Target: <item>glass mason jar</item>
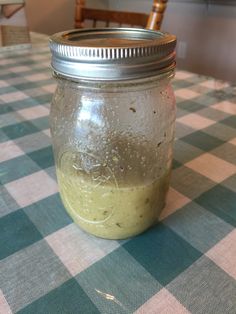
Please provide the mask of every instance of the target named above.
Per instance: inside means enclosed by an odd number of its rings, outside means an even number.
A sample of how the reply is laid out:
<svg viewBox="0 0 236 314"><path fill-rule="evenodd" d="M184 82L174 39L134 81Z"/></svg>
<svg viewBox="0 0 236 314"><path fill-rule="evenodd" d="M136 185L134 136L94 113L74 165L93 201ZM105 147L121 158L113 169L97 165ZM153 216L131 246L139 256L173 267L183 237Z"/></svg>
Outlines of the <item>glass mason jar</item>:
<svg viewBox="0 0 236 314"><path fill-rule="evenodd" d="M172 159L175 113L175 98L169 81L174 76L175 60L174 50L176 41L174 36L158 32L140 29L106 29L79 30L55 34L51 38L50 45L52 53L52 66L58 85L52 102L50 120L54 154L60 195L67 212L80 227L90 233L100 237L111 239L122 239L139 234L157 222L160 213L164 206L169 183Z"/></svg>

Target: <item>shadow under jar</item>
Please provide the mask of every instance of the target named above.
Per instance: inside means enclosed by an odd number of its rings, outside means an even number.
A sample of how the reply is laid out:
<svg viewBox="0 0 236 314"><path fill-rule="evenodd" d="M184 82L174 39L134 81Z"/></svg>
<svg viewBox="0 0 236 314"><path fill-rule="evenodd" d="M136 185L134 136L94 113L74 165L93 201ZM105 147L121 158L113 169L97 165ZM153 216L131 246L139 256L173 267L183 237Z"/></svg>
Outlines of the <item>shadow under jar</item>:
<svg viewBox="0 0 236 314"><path fill-rule="evenodd" d="M52 54L52 67L58 83L51 106L50 121L59 190L64 205L68 213L81 228L94 235L110 239L122 239L139 234L157 222L160 213L164 206L169 183L172 159L175 115L175 100L170 81L174 74L176 37L172 35L143 29L103 28L105 29L85 29L54 34L49 41Z"/></svg>

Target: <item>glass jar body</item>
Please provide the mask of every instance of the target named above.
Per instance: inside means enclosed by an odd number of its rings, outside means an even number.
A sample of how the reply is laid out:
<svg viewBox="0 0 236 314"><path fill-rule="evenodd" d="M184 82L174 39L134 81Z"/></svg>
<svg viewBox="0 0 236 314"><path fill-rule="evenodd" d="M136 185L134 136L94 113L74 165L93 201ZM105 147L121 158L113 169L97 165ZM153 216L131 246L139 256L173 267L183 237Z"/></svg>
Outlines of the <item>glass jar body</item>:
<svg viewBox="0 0 236 314"><path fill-rule="evenodd" d="M67 211L76 223L88 232L100 237L112 239L122 239L141 233L156 222L164 205L169 183L173 149L175 110L175 99L170 83L173 72L160 76L131 81L109 82L90 82L82 81L74 82L67 79L58 78L58 85L52 101L50 120L54 154L59 189L62 200Z"/></svg>

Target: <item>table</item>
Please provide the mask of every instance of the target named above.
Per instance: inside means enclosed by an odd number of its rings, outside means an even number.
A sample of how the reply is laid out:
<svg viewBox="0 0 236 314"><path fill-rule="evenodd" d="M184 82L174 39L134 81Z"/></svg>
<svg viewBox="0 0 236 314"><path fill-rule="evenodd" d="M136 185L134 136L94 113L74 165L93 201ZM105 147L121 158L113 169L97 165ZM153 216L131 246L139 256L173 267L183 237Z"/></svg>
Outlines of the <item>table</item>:
<svg viewBox="0 0 236 314"><path fill-rule="evenodd" d="M190 313L236 313L236 133L236 90L235 86L206 77L179 70L173 83L177 99L176 137L171 185L166 206L159 224L140 236L124 241L111 241L96 238L85 233L75 226L64 210L58 194L48 121L50 102L55 86L49 67L50 57L46 43L39 43L30 50L1 54L0 62L0 240L0 313L40 313L44 314L65 313L80 313L84 314L101 313L177 314Z"/></svg>

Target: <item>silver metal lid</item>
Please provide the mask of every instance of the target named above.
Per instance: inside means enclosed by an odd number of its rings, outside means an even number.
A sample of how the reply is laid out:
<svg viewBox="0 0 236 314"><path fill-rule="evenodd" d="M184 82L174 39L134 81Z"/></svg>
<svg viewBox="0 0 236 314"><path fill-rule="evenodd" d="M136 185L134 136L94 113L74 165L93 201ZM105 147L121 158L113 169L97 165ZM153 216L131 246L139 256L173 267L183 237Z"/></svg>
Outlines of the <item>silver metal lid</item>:
<svg viewBox="0 0 236 314"><path fill-rule="evenodd" d="M165 33L143 29L127 28L103 28L101 29L84 29L68 31L55 34L50 38L50 47L52 54L52 68L57 73L67 77L92 80L124 80L151 76L168 71L175 67L175 56L176 36Z"/></svg>

